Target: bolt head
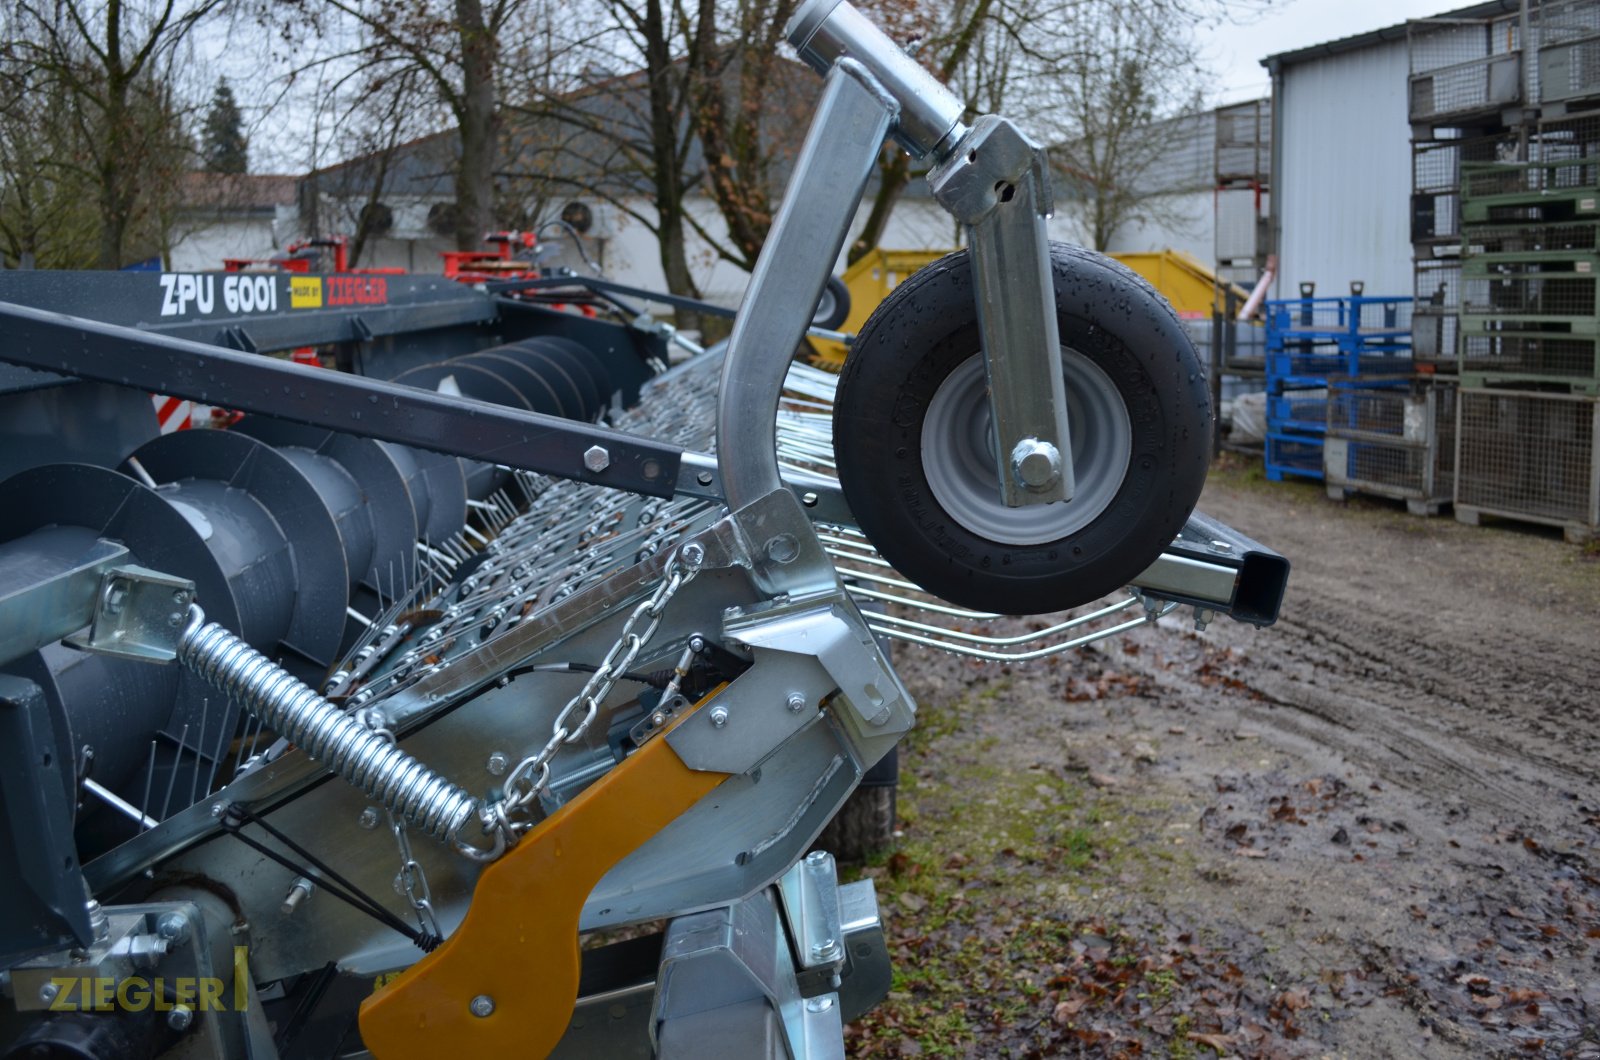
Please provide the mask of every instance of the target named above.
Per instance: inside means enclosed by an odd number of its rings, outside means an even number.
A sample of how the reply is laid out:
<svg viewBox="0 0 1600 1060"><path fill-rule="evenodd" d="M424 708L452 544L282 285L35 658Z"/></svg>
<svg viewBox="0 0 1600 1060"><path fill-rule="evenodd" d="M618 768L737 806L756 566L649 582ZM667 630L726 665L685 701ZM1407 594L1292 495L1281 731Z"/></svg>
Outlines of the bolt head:
<svg viewBox="0 0 1600 1060"><path fill-rule="evenodd" d="M829 995L821 995L807 1000L806 1007L809 1012L816 1013L828 1012L833 1006L833 998Z"/></svg>
<svg viewBox="0 0 1600 1060"><path fill-rule="evenodd" d="M1012 470L1019 484L1032 491L1041 492L1054 486L1060 478L1062 464L1059 451L1055 446L1035 438L1025 438L1016 445L1011 454Z"/></svg>
<svg viewBox="0 0 1600 1060"><path fill-rule="evenodd" d="M496 751L489 755L486 765L487 771L494 776L501 776L505 773L508 766L507 756L502 752Z"/></svg>
<svg viewBox="0 0 1600 1060"><path fill-rule="evenodd" d="M53 982L46 982L40 986L38 994L40 1001L47 1004L52 1003L59 993L59 988L57 984Z"/></svg>
<svg viewBox="0 0 1600 1060"><path fill-rule="evenodd" d="M159 936L172 942L181 943L187 940L189 929L189 922L187 916L180 912L172 912L161 915L157 924L157 932Z"/></svg>
<svg viewBox="0 0 1600 1060"><path fill-rule="evenodd" d="M807 704L807 700L805 696L798 692L792 692L787 696L786 705L789 711L798 713L804 709Z"/></svg>
<svg viewBox="0 0 1600 1060"><path fill-rule="evenodd" d="M494 999L488 995L477 995L470 1002L469 1009L474 1017L485 1018L491 1015L495 1009Z"/></svg>
<svg viewBox="0 0 1600 1060"><path fill-rule="evenodd" d="M728 708L719 705L711 708L708 716L712 725L717 728L722 728L727 724L729 716Z"/></svg>
<svg viewBox="0 0 1600 1060"><path fill-rule="evenodd" d="M595 445L586 450L583 455L584 466L589 470L596 473L606 470L610 464L610 458L608 450L601 446Z"/></svg>
<svg viewBox="0 0 1600 1060"><path fill-rule="evenodd" d="M679 550L679 558L689 569L698 569L703 563L705 559L705 550L699 542L688 542Z"/></svg>
<svg viewBox="0 0 1600 1060"><path fill-rule="evenodd" d="M799 556L799 544L796 538L792 535L785 533L775 536L766 543L765 550L767 557L775 563L786 564L794 561Z"/></svg>
<svg viewBox="0 0 1600 1060"><path fill-rule="evenodd" d="M839 955L840 950L838 942L831 937L822 939L814 944L811 949L813 960L819 961L830 960Z"/></svg>
<svg viewBox="0 0 1600 1060"><path fill-rule="evenodd" d="M806 861L808 865L818 867L822 866L830 861L831 856L827 851L819 850L815 850L806 855Z"/></svg>
<svg viewBox="0 0 1600 1060"><path fill-rule="evenodd" d="M214 818L219 819L225 815L226 811L226 805L221 802L216 802L211 805L210 810L210 815Z"/></svg>
<svg viewBox="0 0 1600 1060"><path fill-rule="evenodd" d="M378 810L374 807L369 806L362 811L358 819L358 822L361 828L368 830L376 829L380 821L380 815Z"/></svg>
<svg viewBox="0 0 1600 1060"><path fill-rule="evenodd" d="M167 1013L167 1024L171 1030L181 1033L189 1029L193 1022L194 1016L193 1010L189 1006L178 1004Z"/></svg>

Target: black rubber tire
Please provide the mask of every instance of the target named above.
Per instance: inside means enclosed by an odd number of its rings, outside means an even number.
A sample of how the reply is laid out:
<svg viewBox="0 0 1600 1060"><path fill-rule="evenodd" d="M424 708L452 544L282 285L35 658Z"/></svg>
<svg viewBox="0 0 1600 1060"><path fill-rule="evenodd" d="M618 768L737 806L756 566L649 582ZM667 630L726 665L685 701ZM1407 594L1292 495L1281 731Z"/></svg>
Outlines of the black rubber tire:
<svg viewBox="0 0 1600 1060"><path fill-rule="evenodd" d="M851 309L851 296L848 288L839 277L830 276L827 281L824 292L813 320L813 326L836 331L848 319Z"/></svg>
<svg viewBox="0 0 1600 1060"><path fill-rule="evenodd" d="M1128 465L1120 487L1100 514L1073 533L1041 544L1007 544L979 535L953 518L938 502L924 471L921 441L924 417L939 386L954 369L981 350L970 263L965 250L945 257L909 277L874 311L851 348L838 386L833 432L843 492L862 529L888 562L927 591L966 608L1008 614L1045 614L1090 602L1127 584L1155 560L1183 526L1201 493L1210 460L1210 404L1199 360L1169 304L1139 276L1107 257L1070 245L1052 242L1051 257L1061 343L1092 360L1108 376L1126 407L1132 436Z"/></svg>
<svg viewBox="0 0 1600 1060"><path fill-rule="evenodd" d="M839 862L854 864L862 863L893 844L897 807L897 785L862 785L855 790L825 827L813 847L833 854Z"/></svg>

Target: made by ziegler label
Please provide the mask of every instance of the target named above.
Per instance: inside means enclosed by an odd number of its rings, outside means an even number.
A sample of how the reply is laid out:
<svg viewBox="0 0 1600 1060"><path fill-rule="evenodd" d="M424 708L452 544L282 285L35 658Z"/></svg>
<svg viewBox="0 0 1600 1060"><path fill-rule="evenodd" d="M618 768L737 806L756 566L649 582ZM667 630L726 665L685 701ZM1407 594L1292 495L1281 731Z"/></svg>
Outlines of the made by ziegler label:
<svg viewBox="0 0 1600 1060"><path fill-rule="evenodd" d="M278 276L268 274L188 274L168 273L158 277L163 293L160 316L209 315L220 310L229 315L278 312L280 305ZM289 276L289 307L295 309L347 306L387 305L387 282L385 277L330 275L330 276Z"/></svg>
<svg viewBox="0 0 1600 1060"><path fill-rule="evenodd" d="M323 282L320 276L290 276L290 308L320 308L323 304Z"/></svg>
<svg viewBox="0 0 1600 1060"><path fill-rule="evenodd" d="M383 277L330 275L323 278L326 286L326 306L365 305L387 305L387 280Z"/></svg>

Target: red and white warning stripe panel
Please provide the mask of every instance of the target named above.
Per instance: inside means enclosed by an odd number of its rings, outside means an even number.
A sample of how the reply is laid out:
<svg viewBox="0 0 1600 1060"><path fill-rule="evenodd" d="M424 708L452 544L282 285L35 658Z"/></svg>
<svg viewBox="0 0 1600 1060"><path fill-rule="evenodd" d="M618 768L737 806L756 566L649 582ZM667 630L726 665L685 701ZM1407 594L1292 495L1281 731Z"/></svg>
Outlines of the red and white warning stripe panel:
<svg viewBox="0 0 1600 1060"><path fill-rule="evenodd" d="M167 434L192 428L193 403L187 400L155 394L151 396L156 411L160 433Z"/></svg>

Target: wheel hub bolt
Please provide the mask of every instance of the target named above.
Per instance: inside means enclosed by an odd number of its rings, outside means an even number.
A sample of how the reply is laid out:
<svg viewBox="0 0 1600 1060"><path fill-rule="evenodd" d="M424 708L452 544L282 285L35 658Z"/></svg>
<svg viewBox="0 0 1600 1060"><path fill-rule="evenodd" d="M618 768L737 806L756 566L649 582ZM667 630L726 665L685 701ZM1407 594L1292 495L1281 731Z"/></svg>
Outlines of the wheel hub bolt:
<svg viewBox="0 0 1600 1060"><path fill-rule="evenodd" d="M1016 445L1011 454L1011 466L1016 479L1021 486L1032 491L1040 492L1050 488L1059 481L1061 473L1061 460L1059 452L1054 445L1035 438L1025 438Z"/></svg>

